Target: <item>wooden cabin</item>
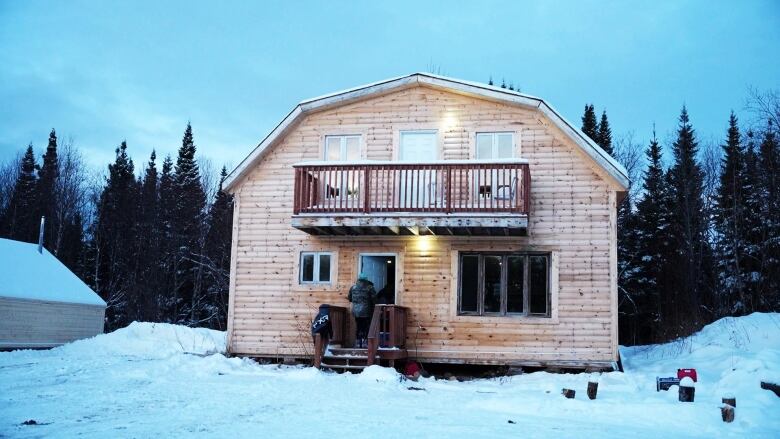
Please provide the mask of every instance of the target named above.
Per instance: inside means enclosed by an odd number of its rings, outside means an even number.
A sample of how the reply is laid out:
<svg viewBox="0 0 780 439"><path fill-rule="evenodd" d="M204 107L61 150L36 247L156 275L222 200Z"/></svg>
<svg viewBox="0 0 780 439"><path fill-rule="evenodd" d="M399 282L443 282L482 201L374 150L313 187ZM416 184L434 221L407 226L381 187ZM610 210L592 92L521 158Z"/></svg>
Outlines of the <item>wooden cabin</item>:
<svg viewBox="0 0 780 439"><path fill-rule="evenodd" d="M416 73L300 102L228 177L224 185L235 197L228 331L230 352L236 355L280 359L320 359L308 329L320 303L330 303L335 327L330 349L350 347L355 334L346 294L360 272L365 272L389 304L376 306L371 326L368 350L343 350L344 358L368 356L368 363L409 358L420 362L613 369L618 359L616 206L629 186L626 170L543 100L506 89L423 73Z"/></svg>
<svg viewBox="0 0 780 439"><path fill-rule="evenodd" d="M106 303L51 253L35 244L0 238L0 350L50 348L79 339L91 337L103 333Z"/></svg>

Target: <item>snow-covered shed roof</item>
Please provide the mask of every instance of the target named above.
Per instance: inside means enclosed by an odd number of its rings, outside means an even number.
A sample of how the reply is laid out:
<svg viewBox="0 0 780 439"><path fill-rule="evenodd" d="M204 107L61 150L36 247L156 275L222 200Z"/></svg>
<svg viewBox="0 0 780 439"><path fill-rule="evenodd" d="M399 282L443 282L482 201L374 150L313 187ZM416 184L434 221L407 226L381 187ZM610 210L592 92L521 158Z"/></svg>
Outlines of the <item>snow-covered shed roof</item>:
<svg viewBox="0 0 780 439"><path fill-rule="evenodd" d="M538 109L569 137L590 157L621 185L627 190L629 183L628 173L625 168L578 128L569 122L542 99L504 88L431 74L418 72L365 85L302 101L274 128L226 178L223 185L225 189L229 190L260 161L276 140L284 136L306 114L332 107L344 105L375 95L418 84L422 84L459 93L508 103Z"/></svg>
<svg viewBox="0 0 780 439"><path fill-rule="evenodd" d="M44 249L42 253L38 253L38 245L7 239L0 239L0 297L5 297L35 300L105 306L106 302L53 255Z"/></svg>

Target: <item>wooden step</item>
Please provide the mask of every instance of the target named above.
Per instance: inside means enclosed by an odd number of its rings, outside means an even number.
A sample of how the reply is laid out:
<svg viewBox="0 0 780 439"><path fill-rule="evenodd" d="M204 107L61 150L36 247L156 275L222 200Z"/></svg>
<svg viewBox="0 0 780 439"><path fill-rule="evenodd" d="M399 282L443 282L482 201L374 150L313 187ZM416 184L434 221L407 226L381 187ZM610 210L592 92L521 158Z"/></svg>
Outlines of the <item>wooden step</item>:
<svg viewBox="0 0 780 439"><path fill-rule="evenodd" d="M366 365L338 365L328 364L323 362L322 364L321 362L321 368L331 369L334 370L338 369L347 370L361 370L361 371L367 367Z"/></svg>

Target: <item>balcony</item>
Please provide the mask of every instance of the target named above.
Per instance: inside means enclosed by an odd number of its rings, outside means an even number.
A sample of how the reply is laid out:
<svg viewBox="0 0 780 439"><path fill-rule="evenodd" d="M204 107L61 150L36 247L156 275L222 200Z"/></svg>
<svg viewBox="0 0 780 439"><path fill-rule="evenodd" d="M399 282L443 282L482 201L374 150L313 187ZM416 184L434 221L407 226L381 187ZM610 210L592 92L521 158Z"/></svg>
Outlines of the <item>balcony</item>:
<svg viewBox="0 0 780 439"><path fill-rule="evenodd" d="M295 174L293 226L313 235L478 235L522 236L527 234L530 187L530 176L528 164L525 160L464 161L449 160L425 163L385 162L374 161L354 162L308 162L294 165Z"/></svg>

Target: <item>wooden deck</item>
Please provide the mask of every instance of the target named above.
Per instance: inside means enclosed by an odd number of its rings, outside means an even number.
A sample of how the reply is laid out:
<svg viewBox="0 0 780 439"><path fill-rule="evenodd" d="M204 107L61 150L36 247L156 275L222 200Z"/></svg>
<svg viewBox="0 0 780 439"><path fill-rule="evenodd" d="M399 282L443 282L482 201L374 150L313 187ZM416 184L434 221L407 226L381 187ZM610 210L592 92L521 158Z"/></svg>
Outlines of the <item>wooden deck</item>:
<svg viewBox="0 0 780 439"><path fill-rule="evenodd" d="M523 160L473 161L441 161L433 163L373 162L320 162L295 165L294 202L293 226L312 235L396 235L403 234L523 236L527 233L530 192L530 175L528 164Z"/></svg>

